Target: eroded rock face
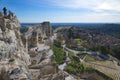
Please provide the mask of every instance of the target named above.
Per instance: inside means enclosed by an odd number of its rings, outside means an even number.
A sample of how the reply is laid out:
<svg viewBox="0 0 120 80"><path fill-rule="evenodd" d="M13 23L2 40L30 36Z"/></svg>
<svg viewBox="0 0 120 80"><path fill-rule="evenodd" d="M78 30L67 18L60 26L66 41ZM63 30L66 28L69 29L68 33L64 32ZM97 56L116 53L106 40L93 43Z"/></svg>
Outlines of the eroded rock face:
<svg viewBox="0 0 120 80"><path fill-rule="evenodd" d="M27 67L27 65L30 65L31 63L29 55L26 52L21 39L21 34L19 30L20 24L16 16L11 12L6 16L2 15L2 14L1 12L0 19L0 73L1 71L0 76L0 78L3 80L10 80L8 79L17 80L21 80L27 78L25 79L29 79L29 75L28 72L29 74Z"/></svg>
<svg viewBox="0 0 120 80"><path fill-rule="evenodd" d="M73 78L71 79L74 80L74 78L67 73L58 69L58 65L52 61L52 56L53 58L54 54L51 48L54 36L51 35L53 35L52 28L50 24L50 22L44 22L38 25L32 26L33 27L28 27L28 30L23 37L25 38L24 46L21 38L21 34L19 29L20 25L20 24L16 16L11 12L10 11L8 15L6 15L1 12L0 15L0 80L68 80L69 78ZM31 63L32 61L32 65Z"/></svg>
<svg viewBox="0 0 120 80"><path fill-rule="evenodd" d="M80 79L75 79L75 78L64 71L59 70L57 65L54 63L50 64L40 66L32 67L32 69L30 69L30 73L31 71L33 78L32 76L32 80L78 80Z"/></svg>
<svg viewBox="0 0 120 80"><path fill-rule="evenodd" d="M52 49L51 50L51 45L53 42L55 38L55 34L54 36L49 22L44 22L38 25L30 26L29 25L27 32L26 31L24 37L25 35L27 42L25 43L26 48L28 48L28 52L30 55L32 64L29 67L29 71L31 72L32 80L69 80L71 77L71 80L76 80L76 79L66 72L61 70L58 68L58 64L53 61L52 59L54 55L54 53Z"/></svg>
<svg viewBox="0 0 120 80"><path fill-rule="evenodd" d="M44 44L49 45L51 45L50 41L50 37L51 37L53 33L52 28L50 22L45 22L41 23L37 25L28 26L28 29L26 33L25 34L25 38L27 38L27 42L29 47L35 47L39 45L40 44L46 43Z"/></svg>

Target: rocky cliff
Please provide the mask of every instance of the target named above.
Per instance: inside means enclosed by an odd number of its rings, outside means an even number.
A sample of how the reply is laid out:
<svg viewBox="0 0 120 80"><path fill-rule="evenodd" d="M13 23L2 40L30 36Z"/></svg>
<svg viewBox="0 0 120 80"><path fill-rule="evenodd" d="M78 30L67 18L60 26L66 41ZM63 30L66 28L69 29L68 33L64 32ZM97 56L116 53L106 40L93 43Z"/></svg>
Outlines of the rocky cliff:
<svg viewBox="0 0 120 80"><path fill-rule="evenodd" d="M30 55L31 59L31 65L29 67L29 71L31 72L32 80L78 80L80 79L76 79L72 76L66 72L60 69L59 70L59 65L54 61L53 60L54 55L55 57L54 53L55 54L52 48L53 48L54 39L56 39L56 37L57 36L53 35L53 32L50 22L44 22L36 25L32 25L27 27L27 31L23 34L23 38L22 38L26 48L26 52L27 50L29 55Z"/></svg>
<svg viewBox="0 0 120 80"><path fill-rule="evenodd" d="M78 71L77 73L79 74L83 67L80 66L79 63L80 62L77 57L73 53L72 56L70 56L74 58L69 59L71 58L68 56L70 51L68 51L65 49L65 45L59 47L54 44L57 39L57 33L54 33L53 35L53 31L50 22L44 22L37 25L34 25L27 27L27 31L25 33L21 34L19 28L20 30L20 26L21 26L17 18L14 14L15 13L9 12L9 14L8 15L5 8L3 10L5 11L1 12L0 13L0 80L81 80L80 77L80 76L73 75L73 73L68 73L70 69L71 70L76 71L76 67ZM77 60L78 62L73 64L72 61L72 60L76 62ZM73 69L71 68L72 64L75 69ZM62 63L60 62L63 61Z"/></svg>
<svg viewBox="0 0 120 80"><path fill-rule="evenodd" d="M27 28L28 28L26 33L24 35L25 39L24 42L26 42L25 45L27 43L29 48L32 47L38 46L39 44L43 44L43 43L47 45L48 45L52 44L50 42L50 37L51 37L53 33L51 24L49 23L51 22L44 22L42 23L41 23L37 25L28 26Z"/></svg>
<svg viewBox="0 0 120 80"><path fill-rule="evenodd" d="M75 79L67 73L63 71L58 69L58 65L54 62L52 60L53 55L54 57L54 52L52 51L51 46L53 42L53 38L54 38L51 25L50 26L50 22L44 22L40 24L28 27L27 32L26 32L23 34L20 33L20 26L21 26L17 18L14 14L15 13L10 12L7 14L5 7L3 12L0 12L0 80L67 80L70 78L73 80Z"/></svg>
<svg viewBox="0 0 120 80"><path fill-rule="evenodd" d="M8 15L4 15L2 11L0 14L0 73L1 71L0 76L0 80L11 80L9 79L16 80L20 80L24 78L27 79L29 79L29 73L28 75L27 65L30 65L30 58L23 45L21 38L21 34L19 30L20 26L20 24L16 16L11 12L10 11Z"/></svg>

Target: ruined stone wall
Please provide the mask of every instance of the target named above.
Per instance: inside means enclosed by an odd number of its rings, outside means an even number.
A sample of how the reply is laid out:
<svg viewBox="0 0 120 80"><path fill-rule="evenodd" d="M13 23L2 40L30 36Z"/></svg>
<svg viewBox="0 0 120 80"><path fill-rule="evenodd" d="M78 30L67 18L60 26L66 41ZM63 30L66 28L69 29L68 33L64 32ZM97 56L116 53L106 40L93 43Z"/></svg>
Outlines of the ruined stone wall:
<svg viewBox="0 0 120 80"><path fill-rule="evenodd" d="M50 22L45 22L41 23L41 25L45 31L47 37L52 36L52 28Z"/></svg>
<svg viewBox="0 0 120 80"><path fill-rule="evenodd" d="M38 45L38 44L42 44L46 42L51 42L47 40L52 36L53 32L52 31L52 27L50 23L51 22L44 22L42 23L37 25L31 26L28 27L28 30L25 34L26 37L27 35L28 39L28 46L30 47L34 47Z"/></svg>

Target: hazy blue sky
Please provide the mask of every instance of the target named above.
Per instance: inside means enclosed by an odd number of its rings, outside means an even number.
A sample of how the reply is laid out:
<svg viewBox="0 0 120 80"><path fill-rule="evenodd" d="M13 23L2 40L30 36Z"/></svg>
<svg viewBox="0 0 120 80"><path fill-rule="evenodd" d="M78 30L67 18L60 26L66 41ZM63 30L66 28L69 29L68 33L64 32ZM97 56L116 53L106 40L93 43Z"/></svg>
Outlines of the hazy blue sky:
<svg viewBox="0 0 120 80"><path fill-rule="evenodd" d="M20 22L40 22L44 21L59 22L120 22L120 0L0 0L0 8L2 11L2 7L6 6L9 10L13 11L17 16L19 18Z"/></svg>

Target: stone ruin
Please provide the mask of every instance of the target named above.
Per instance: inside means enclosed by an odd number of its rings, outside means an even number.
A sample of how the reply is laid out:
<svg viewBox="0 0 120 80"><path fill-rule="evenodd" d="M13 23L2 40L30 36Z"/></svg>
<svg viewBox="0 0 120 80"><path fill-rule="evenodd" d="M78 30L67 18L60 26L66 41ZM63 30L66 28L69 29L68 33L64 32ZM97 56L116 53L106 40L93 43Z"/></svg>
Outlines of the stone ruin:
<svg viewBox="0 0 120 80"><path fill-rule="evenodd" d="M37 25L29 26L28 25L28 29L26 33L25 32L26 42L27 42L29 47L31 46L32 47L38 46L38 45L43 43L47 45L51 45L50 37L52 37L53 33L52 27L50 23L51 22L46 22L48 21L41 23Z"/></svg>

